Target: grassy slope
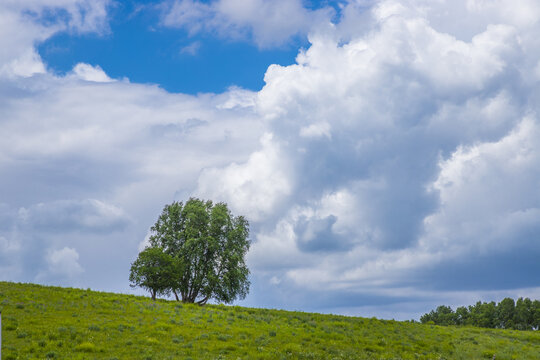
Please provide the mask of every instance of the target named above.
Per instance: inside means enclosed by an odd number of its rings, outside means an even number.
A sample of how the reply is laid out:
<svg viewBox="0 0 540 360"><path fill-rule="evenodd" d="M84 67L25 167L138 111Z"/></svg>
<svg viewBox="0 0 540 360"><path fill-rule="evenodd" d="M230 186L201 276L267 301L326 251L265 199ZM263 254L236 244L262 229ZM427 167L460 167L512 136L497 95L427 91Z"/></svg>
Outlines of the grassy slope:
<svg viewBox="0 0 540 360"><path fill-rule="evenodd" d="M40 359L49 358L72 359L340 359L492 359L495 353L497 359L540 359L540 332L525 332L471 328L442 327L393 321L271 310L209 305L202 307L161 300L152 302L149 298L65 288L0 282L0 307L2 311L2 359Z"/></svg>

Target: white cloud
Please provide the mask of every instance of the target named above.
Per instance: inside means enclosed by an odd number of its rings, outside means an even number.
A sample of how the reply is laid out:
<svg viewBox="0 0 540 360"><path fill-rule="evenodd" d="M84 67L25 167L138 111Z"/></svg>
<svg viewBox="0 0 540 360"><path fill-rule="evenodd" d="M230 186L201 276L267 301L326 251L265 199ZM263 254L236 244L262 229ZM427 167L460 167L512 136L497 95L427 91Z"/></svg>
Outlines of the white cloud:
<svg viewBox="0 0 540 360"><path fill-rule="evenodd" d="M220 96L220 104L216 105L218 109L226 110L237 109L251 109L255 107L257 95L254 92L240 88L235 86L231 86L226 92Z"/></svg>
<svg viewBox="0 0 540 360"><path fill-rule="evenodd" d="M258 95L258 111L269 123L276 136L289 145L282 148L293 161L295 184L291 206L311 211L303 215L308 225L299 228L292 211L282 218L273 230L258 236L250 258L271 280L273 271L290 280L279 285L321 291L328 288L376 294L383 289L399 292L399 284L416 282L415 290L437 282L456 287L442 272L428 279L421 272L436 272L437 265L474 270L474 259L494 272L502 251L517 253L527 248L537 254L538 249L533 240L540 232L536 226L539 203L535 188L539 178L535 159L540 150L531 142L536 136L537 118L526 114L536 113L536 86L529 82L531 70L535 68L538 45L528 40L531 22L510 21L487 22L476 33L442 32L433 27L431 8L422 2L397 2L381 1L372 9L372 29L347 35L351 40L342 44L331 34L318 33L311 36L312 47L298 55L296 66L270 66L265 77L266 85ZM313 256L305 242L316 237L314 233L324 233L326 241L334 241L343 214L354 214L357 232L344 228L352 247L345 253L339 249L325 255ZM323 194L331 194L336 190L353 195L348 211L321 211L323 205L313 206ZM526 275L531 267L515 265L515 272L528 279L527 285L534 285L534 280ZM321 142L322 131L314 131L325 122L331 130L331 138ZM462 287L483 285L470 278L471 284L461 283ZM272 269L272 262L285 264L285 268ZM337 32L356 31L351 27L343 30L338 23ZM449 177L452 185L442 188L442 182ZM441 7L450 8L449 2L437 2ZM435 178L436 191L428 191ZM500 287L515 286L501 280ZM493 159L495 148L500 159ZM440 164L439 159L452 155Z"/></svg>
<svg viewBox="0 0 540 360"><path fill-rule="evenodd" d="M284 44L292 37L299 35L304 35L315 26L329 22L332 12L329 8L317 10L309 10L304 8L300 0L218 0L206 3L195 0L177 0L168 6L162 21L165 26L185 28L192 34L202 32L216 33L221 37L233 39L251 38L259 47L272 47Z"/></svg>
<svg viewBox="0 0 540 360"><path fill-rule="evenodd" d="M499 141L479 144L467 148L459 147L448 160L441 161L439 176L432 186L433 191L439 192L441 205L439 211L426 218L426 234L421 241L422 245L430 249L444 249L448 252L462 254L466 252L490 252L505 251L512 247L533 245L535 241L528 234L536 233L540 219L540 193L538 189L540 178L540 148L537 141L540 131L537 118L525 117L513 131Z"/></svg>
<svg viewBox="0 0 540 360"><path fill-rule="evenodd" d="M84 270L79 263L79 255L77 251L72 248L65 247L57 250L50 250L46 252L45 259L48 268L39 273L36 277L36 281L41 282L65 283L65 281L76 281L77 278Z"/></svg>
<svg viewBox="0 0 540 360"><path fill-rule="evenodd" d="M180 50L181 55L182 54L188 54L194 56L198 53L200 48L201 48L201 42L197 41L195 41L184 47Z"/></svg>
<svg viewBox="0 0 540 360"><path fill-rule="evenodd" d="M499 255L508 256L516 248L536 254L540 251L535 234L540 233L540 217L538 183L540 176L538 172L540 152L537 143L539 132L537 120L527 116L510 134L495 142L478 144L466 149L459 147L449 159L441 161L439 177L433 182L432 189L440 194L440 207L437 212L425 218L425 233L414 247L395 251L378 251L360 244L346 254L333 254L326 256L322 263L315 259L303 265L288 269L286 276L298 286L317 291L324 289L360 289L364 292L377 294L384 289L392 290L393 296L407 294L398 285L405 281L419 281L407 278L418 275L417 270L436 268L447 261L456 266L465 259L474 262L474 258L481 258L479 266L486 266L486 258L493 257L494 264L487 264L491 266L509 268L497 263ZM460 297L490 298L489 292L479 290L474 294L461 293ZM426 292L426 296L434 296L435 293ZM256 249L264 244L256 244ZM505 290L507 294L511 294L511 290Z"/></svg>
<svg viewBox="0 0 540 360"><path fill-rule="evenodd" d="M203 170L199 178L197 193L204 197L227 202L236 213L246 214L249 220L261 221L267 216L272 215L275 210L291 192L292 185L286 158L282 156L279 144L273 141L273 135L268 133L262 136L261 141L262 149L251 154L248 160L242 164L233 163L224 168L210 168Z"/></svg>
<svg viewBox="0 0 540 360"><path fill-rule="evenodd" d="M3 77L0 81L1 104L0 109L0 132L7 135L0 144L0 172L9 176L1 177L0 196L7 205L0 213L0 236L2 240L2 266L14 281L32 281L49 267L43 255L49 249L73 248L85 259L85 267L93 270L79 274L78 281L88 286L112 290L128 290L125 269L136 256L138 245L164 205L176 199L181 201L192 194L202 167L225 167L233 161L240 163L259 147L258 138L263 134L262 123L253 116L253 93L236 87L223 94L192 96L168 93L157 86L133 84L126 81L111 81L98 65L79 64L66 76L61 78L49 73L23 78L16 76ZM43 283L53 278L45 274L39 278Z"/></svg>
<svg viewBox="0 0 540 360"><path fill-rule="evenodd" d="M524 0L517 4L507 0L497 0L493 1L477 0L467 0L466 5L467 9L474 14L481 14L486 18L491 19L492 22L507 22L513 25L521 27L525 27L537 25L539 21L540 11L540 4L533 0Z"/></svg>
<svg viewBox="0 0 540 360"><path fill-rule="evenodd" d="M298 308L309 302L317 310L360 305L369 311L385 302L384 312L407 303L407 314L418 312L425 298L439 302L438 294L454 294L473 299L537 291L537 282L540 226L539 168L538 71L540 16L533 1L524 1L506 18L503 12L515 2L449 1L412 0L347 3L336 26L313 30L305 26L315 17L327 21L327 13L314 14L297 2L205 2L175 1L163 23L198 31L218 32L220 36L250 37L261 46L274 46L297 34L309 32L310 47L299 52L296 65L270 67L265 74L266 85L259 93L232 87L222 94L185 95L168 93L158 87L111 80L98 65L78 64L68 76L58 77L46 72L33 46L55 32L75 26L81 30L102 28L98 20L85 25L77 19L44 30L38 18L19 18L15 2L9 2L9 12L0 12L16 29L24 28L12 47L6 33L0 33L0 43L10 50L0 55L1 80L0 133L5 134L0 145L0 197L7 205L0 207L0 255L17 280L58 279L71 272L92 287L127 288L126 271L164 204L194 195L228 203L235 214L245 215L251 220L253 244L248 256L258 305ZM19 61L22 71L12 67Z"/></svg>
<svg viewBox="0 0 540 360"><path fill-rule="evenodd" d="M331 138L331 132L330 125L326 122L321 122L323 123L310 124L309 126L303 127L300 130L300 136L305 137L314 137L314 138L318 137L322 137L324 136L328 138Z"/></svg>
<svg viewBox="0 0 540 360"><path fill-rule="evenodd" d="M5 9L21 15L33 23L42 24L46 23L47 27L54 28L58 27L82 33L87 32L102 32L107 30L107 9L111 2L110 0L7 0L2 3ZM67 16L62 16L54 17L59 14ZM32 25L29 21L28 25Z"/></svg>
<svg viewBox="0 0 540 360"><path fill-rule="evenodd" d="M88 64L82 63L78 63L73 69L72 73L75 77L85 81L102 82L109 82L114 81L98 66L93 66Z"/></svg>
<svg viewBox="0 0 540 360"><path fill-rule="evenodd" d="M0 107L0 133L9 134L0 144L0 172L11 176L0 178L0 196L8 205L5 230L0 230L0 234L10 243L17 243L21 246L2 266L10 266L11 280L32 281L47 265L42 254L48 249L75 248L85 259L85 269L93 269L80 274L78 281L94 288L128 291L125 270L135 258L139 244L164 205L174 200L184 200L193 193L202 167L226 167L232 162L243 163L259 146L258 138L262 135L262 122L253 117L253 106L248 104L249 92L234 88L229 94L191 96L168 93L156 86L141 85L120 81L102 83L82 80L72 75L60 78L47 74L26 79L21 84L18 79L0 81L5 106ZM15 93L4 90L12 86L20 90ZM47 282L50 277L42 276L40 281ZM104 269L103 262L111 265Z"/></svg>
<svg viewBox="0 0 540 360"><path fill-rule="evenodd" d="M24 49L12 60L8 63L2 65L0 69L0 75L13 76L19 76L26 77L31 76L35 74L40 74L45 73L45 67L41 60L40 56L33 50L29 49Z"/></svg>
<svg viewBox="0 0 540 360"><path fill-rule="evenodd" d="M107 10L110 0L26 0L21 1L15 0L8 0L0 2L0 46L3 50L0 54L0 77L27 77L37 74L42 74L46 72L45 66L35 48L38 43L61 31L88 32L102 33L108 30L107 19Z"/></svg>
<svg viewBox="0 0 540 360"><path fill-rule="evenodd" d="M248 263L250 267L256 273L267 273L274 274L278 271L286 271L288 269L306 265L306 261L305 257L300 251L296 243L297 236L294 231L293 223L285 220L281 220L276 224L275 228L269 233L262 232L256 235L256 242L252 245L248 255Z"/></svg>
<svg viewBox="0 0 540 360"><path fill-rule="evenodd" d="M36 230L43 231L51 231L56 233L64 231L79 231L83 229L87 231L95 231L99 232L120 230L129 223L129 219L122 209L95 199L87 199L82 201L72 200L60 200L48 203L39 203L27 208L19 208L19 214L20 224L28 225Z"/></svg>

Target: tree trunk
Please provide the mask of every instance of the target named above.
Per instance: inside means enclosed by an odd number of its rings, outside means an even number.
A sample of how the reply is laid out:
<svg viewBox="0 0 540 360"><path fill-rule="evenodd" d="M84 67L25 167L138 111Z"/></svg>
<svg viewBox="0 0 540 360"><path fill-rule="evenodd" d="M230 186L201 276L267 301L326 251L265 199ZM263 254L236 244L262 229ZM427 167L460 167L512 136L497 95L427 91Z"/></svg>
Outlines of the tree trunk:
<svg viewBox="0 0 540 360"><path fill-rule="evenodd" d="M205 298L197 302L197 304L201 305L205 305L209 299L211 297L207 296Z"/></svg>
<svg viewBox="0 0 540 360"><path fill-rule="evenodd" d="M196 296L196 294L194 294L195 289L193 288L191 288L188 293L188 297L187 299L189 303L194 303Z"/></svg>
<svg viewBox="0 0 540 360"><path fill-rule="evenodd" d="M176 301L179 301L179 298L177 293L176 290L173 290L174 296L175 294Z"/></svg>
<svg viewBox="0 0 540 360"><path fill-rule="evenodd" d="M154 290L149 291L151 292L151 294L152 300L154 300L155 302L156 298L156 291Z"/></svg>

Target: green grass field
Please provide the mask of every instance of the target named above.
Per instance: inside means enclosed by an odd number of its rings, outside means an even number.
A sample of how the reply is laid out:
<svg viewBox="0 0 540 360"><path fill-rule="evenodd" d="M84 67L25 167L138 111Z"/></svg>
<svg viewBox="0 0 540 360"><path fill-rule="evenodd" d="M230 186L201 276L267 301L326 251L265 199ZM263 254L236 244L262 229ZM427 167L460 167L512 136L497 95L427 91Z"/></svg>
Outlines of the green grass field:
<svg viewBox="0 0 540 360"><path fill-rule="evenodd" d="M150 298L75 289L0 282L0 306L2 313L2 359L257 359L494 359L540 359L540 331L525 332L464 327L443 327L414 323L329 315L217 305L197 306L162 300L153 302Z"/></svg>

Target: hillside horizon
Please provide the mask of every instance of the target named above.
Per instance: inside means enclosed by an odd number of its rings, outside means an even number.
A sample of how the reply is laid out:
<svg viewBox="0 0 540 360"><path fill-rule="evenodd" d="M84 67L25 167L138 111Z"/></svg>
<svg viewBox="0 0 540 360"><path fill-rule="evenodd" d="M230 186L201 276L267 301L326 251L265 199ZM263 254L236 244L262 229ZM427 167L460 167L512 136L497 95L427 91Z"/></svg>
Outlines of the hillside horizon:
<svg viewBox="0 0 540 360"><path fill-rule="evenodd" d="M399 321L302 312L251 308L209 304L202 306L161 299L153 301L148 297L43 285L0 282L0 309L2 313L2 359L70 358L75 359L141 359L150 360L184 358L189 359L402 359L493 359L536 359L540 351L540 332L532 332L466 327L444 327Z"/></svg>

